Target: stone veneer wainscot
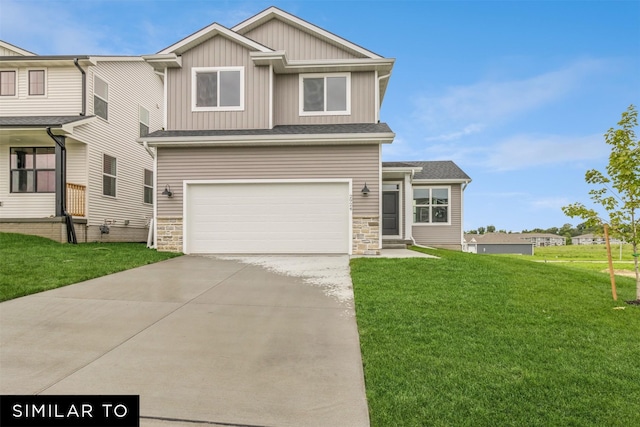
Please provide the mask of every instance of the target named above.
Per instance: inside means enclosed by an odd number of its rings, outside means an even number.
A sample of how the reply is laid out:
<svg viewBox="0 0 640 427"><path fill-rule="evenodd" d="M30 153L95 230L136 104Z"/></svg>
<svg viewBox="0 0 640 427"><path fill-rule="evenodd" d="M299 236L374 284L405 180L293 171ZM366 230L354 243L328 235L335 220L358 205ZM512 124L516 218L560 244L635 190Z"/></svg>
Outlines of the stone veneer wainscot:
<svg viewBox="0 0 640 427"><path fill-rule="evenodd" d="M183 248L183 219L180 217L157 217L157 250L164 252L182 252Z"/></svg>
<svg viewBox="0 0 640 427"><path fill-rule="evenodd" d="M353 216L353 242L352 253L355 255L380 255L380 250L379 239L380 233L379 216L357 217Z"/></svg>

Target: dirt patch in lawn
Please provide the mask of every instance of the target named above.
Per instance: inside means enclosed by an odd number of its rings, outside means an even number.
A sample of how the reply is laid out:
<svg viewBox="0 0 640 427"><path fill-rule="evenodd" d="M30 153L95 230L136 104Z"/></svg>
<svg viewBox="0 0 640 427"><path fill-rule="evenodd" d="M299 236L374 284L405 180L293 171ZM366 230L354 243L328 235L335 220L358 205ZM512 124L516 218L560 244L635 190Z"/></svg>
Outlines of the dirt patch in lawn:
<svg viewBox="0 0 640 427"><path fill-rule="evenodd" d="M635 272L630 270L614 270L614 274L617 275L622 276L635 278ZM609 273L609 270L607 269L601 271L604 273Z"/></svg>

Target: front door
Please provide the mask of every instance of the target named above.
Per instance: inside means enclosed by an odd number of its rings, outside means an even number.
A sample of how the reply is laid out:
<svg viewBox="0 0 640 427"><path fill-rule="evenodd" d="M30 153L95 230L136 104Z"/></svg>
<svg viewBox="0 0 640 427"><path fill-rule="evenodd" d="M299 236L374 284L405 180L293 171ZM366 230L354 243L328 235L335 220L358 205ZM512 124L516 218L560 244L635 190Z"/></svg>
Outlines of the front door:
<svg viewBox="0 0 640 427"><path fill-rule="evenodd" d="M383 191L382 209L383 213L382 220L382 234L396 236L400 234L399 225L399 191Z"/></svg>

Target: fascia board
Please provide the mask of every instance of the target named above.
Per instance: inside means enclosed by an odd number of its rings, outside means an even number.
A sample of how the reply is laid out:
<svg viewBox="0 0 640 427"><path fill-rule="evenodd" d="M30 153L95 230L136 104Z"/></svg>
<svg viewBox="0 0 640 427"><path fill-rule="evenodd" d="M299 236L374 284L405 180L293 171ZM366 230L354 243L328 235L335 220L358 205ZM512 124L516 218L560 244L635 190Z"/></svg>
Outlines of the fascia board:
<svg viewBox="0 0 640 427"><path fill-rule="evenodd" d="M423 167L387 167L383 166L382 169L383 173L402 173L419 172L423 170Z"/></svg>
<svg viewBox="0 0 640 427"><path fill-rule="evenodd" d="M163 72L165 68L182 68L182 56L177 56L174 52L169 54L163 54L145 55L141 57L154 68L154 70Z"/></svg>
<svg viewBox="0 0 640 427"><path fill-rule="evenodd" d="M244 29L248 30L257 26L275 16L286 22L298 27L303 28L321 38L335 43L369 58L381 59L383 57L368 50L304 20L272 6L260 13L250 18L231 28L232 31L242 34Z"/></svg>
<svg viewBox="0 0 640 427"><path fill-rule="evenodd" d="M96 62L90 57L72 57L68 56L58 57L48 57L30 56L26 57L22 56L17 56L15 57L4 57L0 62L0 67L21 67L25 66L30 67L46 66L46 67L69 66L74 66L74 59L78 58L79 65L84 66L95 66Z"/></svg>
<svg viewBox="0 0 640 427"><path fill-rule="evenodd" d="M178 42L158 52L158 54L164 54L175 53L179 55L204 41L217 35L221 35L233 40L247 48L263 52L271 52L272 50L256 42L226 28L217 23L213 23Z"/></svg>
<svg viewBox="0 0 640 427"><path fill-rule="evenodd" d="M61 126L62 130L70 134L72 133L75 128L75 127L89 123L90 123L96 120L96 116L91 116L84 119L69 123Z"/></svg>
<svg viewBox="0 0 640 427"><path fill-rule="evenodd" d="M458 184L469 183L473 180L469 179L463 179L457 178L459 179L420 179L422 180L415 179L411 182L416 185L423 184L437 184L441 185L452 184Z"/></svg>
<svg viewBox="0 0 640 427"><path fill-rule="evenodd" d="M367 134L333 134L303 135L259 135L249 137L245 135L235 136L196 136L174 137L139 138L135 141L142 144L145 142L150 146L168 147L207 146L240 146L259 145L263 146L288 145L328 145L386 143L391 143L395 137L395 133L369 133Z"/></svg>
<svg viewBox="0 0 640 427"><path fill-rule="evenodd" d="M376 59L370 59L366 58L360 59L330 60L288 60L285 51L275 51L266 53L258 52L252 52L250 55L255 65L261 66L272 65L276 74L299 73L327 72L362 71L369 71L390 72L395 62L395 59L386 58Z"/></svg>

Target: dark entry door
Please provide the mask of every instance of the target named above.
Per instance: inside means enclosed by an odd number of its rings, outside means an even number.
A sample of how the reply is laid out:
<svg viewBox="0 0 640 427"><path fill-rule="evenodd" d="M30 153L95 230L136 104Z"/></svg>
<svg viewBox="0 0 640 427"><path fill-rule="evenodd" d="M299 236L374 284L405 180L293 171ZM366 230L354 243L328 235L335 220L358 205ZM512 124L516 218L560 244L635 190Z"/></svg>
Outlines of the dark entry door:
<svg viewBox="0 0 640 427"><path fill-rule="evenodd" d="M382 222L382 235L399 235L399 193L396 191L390 191L388 192L383 192L382 209L383 213Z"/></svg>

